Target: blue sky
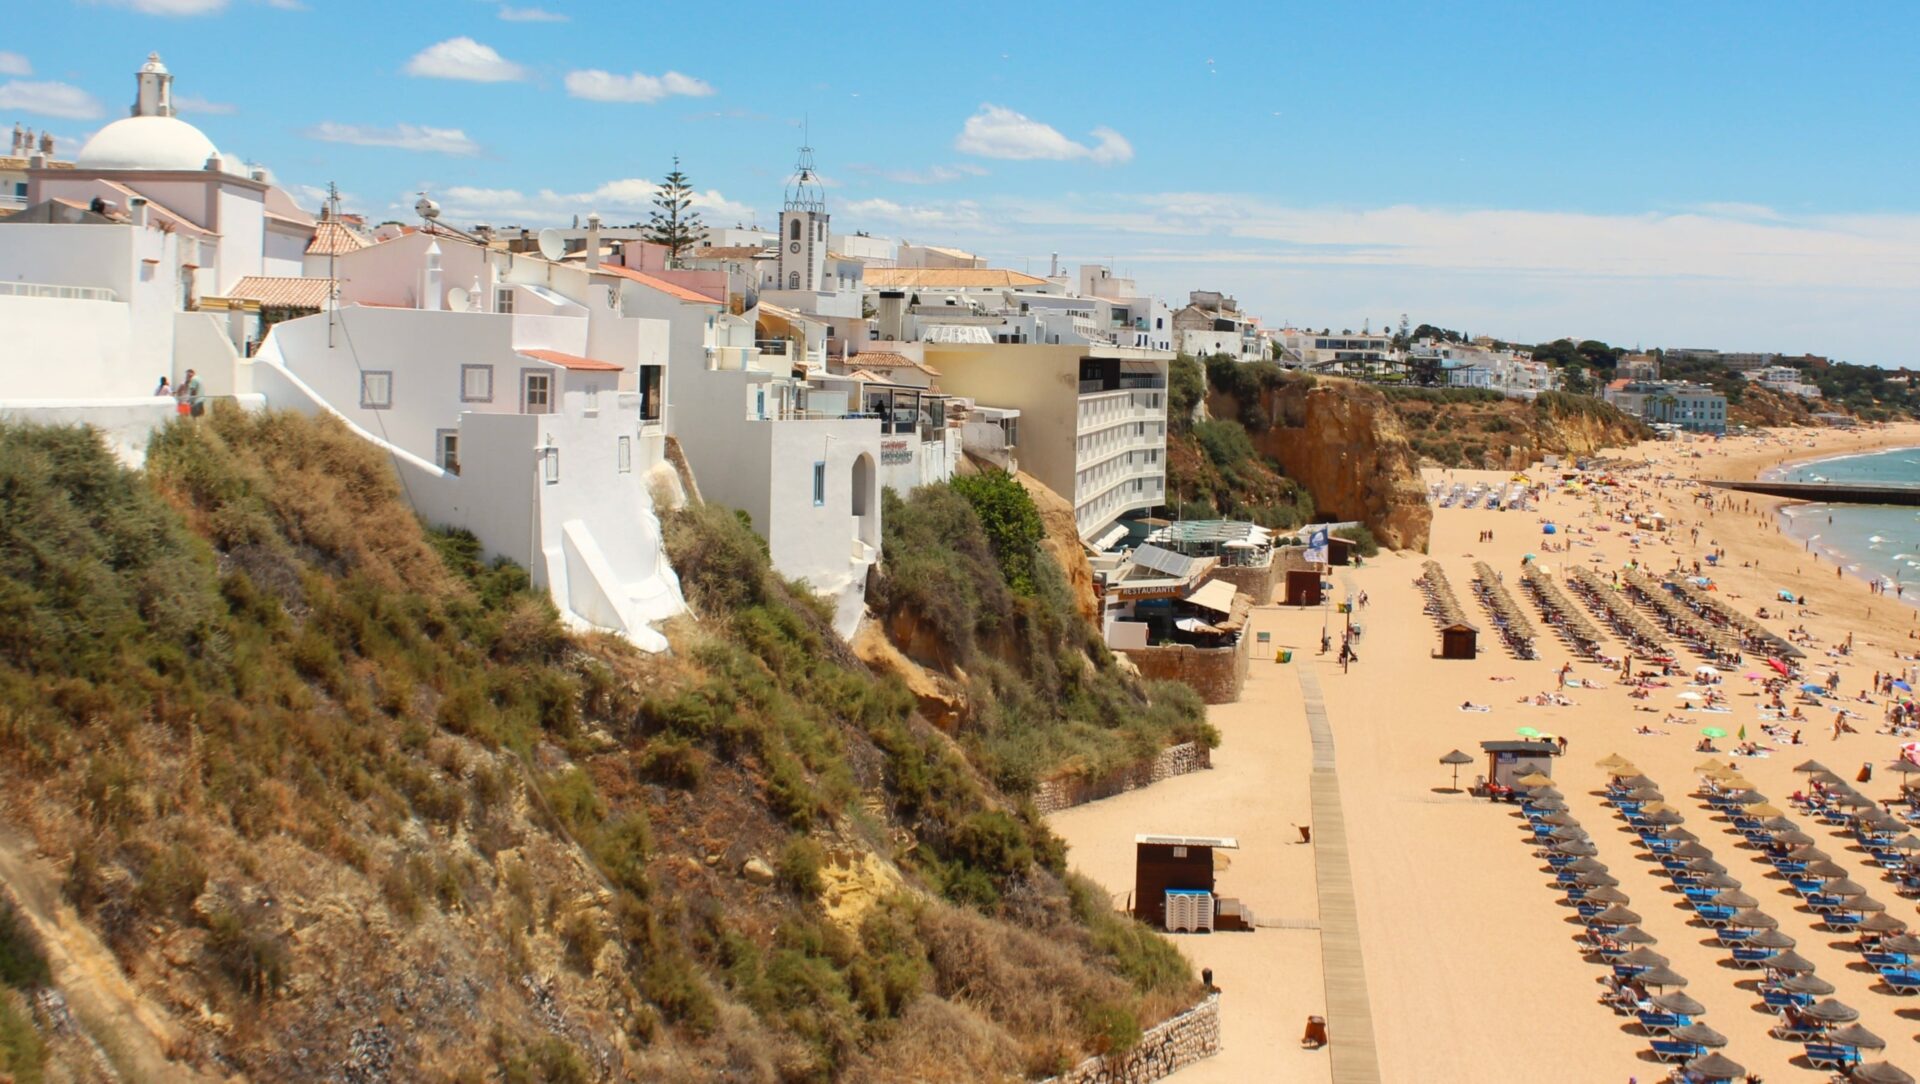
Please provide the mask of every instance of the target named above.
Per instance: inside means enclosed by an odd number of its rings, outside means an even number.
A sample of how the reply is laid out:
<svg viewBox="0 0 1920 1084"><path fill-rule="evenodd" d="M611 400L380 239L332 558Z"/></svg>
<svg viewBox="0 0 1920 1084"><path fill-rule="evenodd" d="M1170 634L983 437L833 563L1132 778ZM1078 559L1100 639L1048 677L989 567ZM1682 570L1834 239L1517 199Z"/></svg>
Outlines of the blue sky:
<svg viewBox="0 0 1920 1084"><path fill-rule="evenodd" d="M588 0L42 0L18 5L0 42L0 116L76 140L127 110L137 64L156 49L174 72L183 113L225 150L265 164L296 192L337 181L357 211L398 218L427 189L460 221L540 225L596 210L613 222L642 217L649 186L679 154L715 223L770 220L805 117L839 228L970 247L1014 268L1109 260L1170 299L1196 287L1226 289L1268 322L1341 328L1400 317L1524 340L1573 334L1629 343L1809 351L1882 364L1910 363L1920 331L1920 79L1910 53L1920 34L1920 5L1685 4L1529 5L1108 5L682 4Z"/></svg>

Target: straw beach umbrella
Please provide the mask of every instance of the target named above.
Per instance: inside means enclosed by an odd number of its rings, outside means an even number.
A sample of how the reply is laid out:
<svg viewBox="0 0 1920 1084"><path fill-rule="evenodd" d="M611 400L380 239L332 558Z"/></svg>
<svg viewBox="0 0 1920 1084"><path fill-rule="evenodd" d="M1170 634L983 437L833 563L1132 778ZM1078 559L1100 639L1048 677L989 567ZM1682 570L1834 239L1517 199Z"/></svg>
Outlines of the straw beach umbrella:
<svg viewBox="0 0 1920 1084"><path fill-rule="evenodd" d="M1640 973L1635 978L1644 985L1658 987L1685 987L1689 981L1669 967L1657 966Z"/></svg>
<svg viewBox="0 0 1920 1084"><path fill-rule="evenodd" d="M1796 773L1806 773L1831 772L1831 770L1816 760L1809 759L1792 769Z"/></svg>
<svg viewBox="0 0 1920 1084"><path fill-rule="evenodd" d="M1664 967L1670 964L1670 960L1666 957L1645 946L1640 946L1621 956L1620 962L1634 966L1643 967Z"/></svg>
<svg viewBox="0 0 1920 1084"><path fill-rule="evenodd" d="M1727 868L1713 859L1703 857L1691 860L1687 864L1687 868L1691 871L1706 874L1715 874L1728 872Z"/></svg>
<svg viewBox="0 0 1920 1084"><path fill-rule="evenodd" d="M1743 1078L1747 1075L1744 1066L1716 1051L1714 1051L1686 1063L1685 1068L1687 1072L1706 1082L1728 1082Z"/></svg>
<svg viewBox="0 0 1920 1084"><path fill-rule="evenodd" d="M1626 926L1637 925L1641 922L1641 916L1622 905L1615 904L1585 919L1588 925Z"/></svg>
<svg viewBox="0 0 1920 1084"><path fill-rule="evenodd" d="M1736 910L1729 922L1732 926L1748 929L1773 929L1778 927L1778 920L1752 907Z"/></svg>
<svg viewBox="0 0 1920 1084"><path fill-rule="evenodd" d="M1772 837L1773 841L1780 844L1789 846L1810 845L1814 843L1814 838L1797 829L1790 828L1774 832Z"/></svg>
<svg viewBox="0 0 1920 1084"><path fill-rule="evenodd" d="M1920 953L1920 938L1907 934L1900 934L1881 939L1880 945L1881 951L1909 954Z"/></svg>
<svg viewBox="0 0 1920 1084"><path fill-rule="evenodd" d="M1597 850L1592 843L1586 840L1569 840L1556 843L1553 848L1556 853L1578 857L1591 856L1597 854Z"/></svg>
<svg viewBox="0 0 1920 1084"><path fill-rule="evenodd" d="M1761 962L1766 969L1786 974L1810 973L1815 969L1813 964L1793 950L1785 950Z"/></svg>
<svg viewBox="0 0 1920 1084"><path fill-rule="evenodd" d="M1793 993L1805 994L1817 997L1832 994L1835 989L1831 983L1813 974L1809 970L1791 974L1777 984L1780 989Z"/></svg>
<svg viewBox="0 0 1920 1084"><path fill-rule="evenodd" d="M1582 857L1568 864L1565 868L1577 874L1582 873L1606 873L1608 868L1605 863L1593 857Z"/></svg>
<svg viewBox="0 0 1920 1084"><path fill-rule="evenodd" d="M1706 1011L1706 1007L1682 991L1675 991L1659 995L1652 999L1654 1005L1662 1011L1683 1016L1694 1016L1702 1014Z"/></svg>
<svg viewBox="0 0 1920 1084"><path fill-rule="evenodd" d="M1903 933L1907 927L1905 921L1884 911L1866 914L1858 926L1860 930L1873 933Z"/></svg>
<svg viewBox="0 0 1920 1084"><path fill-rule="evenodd" d="M1614 941L1624 944L1637 944L1641 945L1656 943L1658 939L1653 935L1646 932L1637 925L1627 925L1609 935Z"/></svg>
<svg viewBox="0 0 1920 1084"><path fill-rule="evenodd" d="M1624 904L1630 902L1628 895L1613 886L1600 886L1586 891L1583 898L1587 901L1608 904Z"/></svg>
<svg viewBox="0 0 1920 1084"><path fill-rule="evenodd" d="M1604 871L1586 871L1575 875L1574 882L1580 886L1589 888L1616 887L1620 884L1619 879Z"/></svg>
<svg viewBox="0 0 1920 1084"><path fill-rule="evenodd" d="M1741 909L1757 907L1759 902L1756 898L1742 891L1735 889L1730 889L1716 894L1711 898L1711 902L1718 905Z"/></svg>
<svg viewBox="0 0 1920 1084"><path fill-rule="evenodd" d="M1452 768L1452 781L1451 788L1454 792L1458 793L1458 776L1460 767L1474 763L1474 757L1458 749L1454 749L1440 758L1439 762Z"/></svg>
<svg viewBox="0 0 1920 1084"><path fill-rule="evenodd" d="M1550 777L1536 770L1519 777L1514 781L1516 785L1528 788L1551 785L1552 781Z"/></svg>
<svg viewBox="0 0 1920 1084"><path fill-rule="evenodd" d="M1671 1037L1677 1040L1711 1048L1722 1048L1728 1043L1726 1037L1703 1023L1696 1022L1670 1032Z"/></svg>
<svg viewBox="0 0 1920 1084"><path fill-rule="evenodd" d="M1915 1077L1887 1062L1857 1064L1851 1071L1851 1080L1856 1084L1915 1084Z"/></svg>
<svg viewBox="0 0 1920 1084"><path fill-rule="evenodd" d="M1859 1014L1857 1010L1833 998L1827 998L1801 1009L1802 1015L1826 1024L1843 1024L1858 1020Z"/></svg>
<svg viewBox="0 0 1920 1084"><path fill-rule="evenodd" d="M1687 859L1712 858L1713 851L1697 841L1693 841L1681 845L1673 849L1673 854L1678 857Z"/></svg>
<svg viewBox="0 0 1920 1084"><path fill-rule="evenodd" d="M1845 897L1864 896L1866 889L1849 878L1842 878L1825 882L1820 889L1823 894Z"/></svg>
<svg viewBox="0 0 1920 1084"><path fill-rule="evenodd" d="M1826 1037L1826 1041L1836 1044L1876 1050L1885 1049L1886 1041L1864 1027L1856 1023L1831 1031Z"/></svg>
<svg viewBox="0 0 1920 1084"><path fill-rule="evenodd" d="M1630 763L1625 757L1615 752L1595 762L1596 767L1611 769Z"/></svg>
<svg viewBox="0 0 1920 1084"><path fill-rule="evenodd" d="M1766 948L1781 950L1794 948L1797 942L1793 937L1775 928L1770 928L1757 931L1745 940L1743 944Z"/></svg>

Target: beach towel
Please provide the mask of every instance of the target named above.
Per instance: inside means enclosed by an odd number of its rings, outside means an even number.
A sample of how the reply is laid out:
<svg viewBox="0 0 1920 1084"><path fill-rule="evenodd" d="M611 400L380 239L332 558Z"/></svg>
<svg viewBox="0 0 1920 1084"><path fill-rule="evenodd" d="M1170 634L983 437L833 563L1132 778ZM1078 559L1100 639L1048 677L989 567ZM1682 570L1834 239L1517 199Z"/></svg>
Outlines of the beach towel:
<svg viewBox="0 0 1920 1084"><path fill-rule="evenodd" d="M1458 709L1464 712L1471 712L1486 713L1491 711L1490 705L1464 704Z"/></svg>

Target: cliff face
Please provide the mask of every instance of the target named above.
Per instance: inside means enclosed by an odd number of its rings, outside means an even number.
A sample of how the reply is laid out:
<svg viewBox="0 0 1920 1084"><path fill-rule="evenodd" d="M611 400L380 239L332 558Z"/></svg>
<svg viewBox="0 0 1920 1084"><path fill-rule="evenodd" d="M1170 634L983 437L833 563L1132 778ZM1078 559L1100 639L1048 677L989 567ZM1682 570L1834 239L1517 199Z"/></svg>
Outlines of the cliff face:
<svg viewBox="0 0 1920 1084"><path fill-rule="evenodd" d="M1396 414L1377 389L1340 381L1289 382L1261 392L1262 406L1273 425L1251 436L1256 449L1281 464L1288 476L1311 491L1321 520L1361 520L1383 545L1397 549L1425 550L1432 517L1418 472L1418 458ZM1215 416L1237 416L1232 404L1221 403L1214 407Z"/></svg>
<svg viewBox="0 0 1920 1084"><path fill-rule="evenodd" d="M1548 454L1579 456L1633 443L1650 435L1647 427L1617 411L1582 398L1550 398L1541 403L1512 400L1443 401L1406 394L1389 400L1418 458L1446 467L1522 469Z"/></svg>

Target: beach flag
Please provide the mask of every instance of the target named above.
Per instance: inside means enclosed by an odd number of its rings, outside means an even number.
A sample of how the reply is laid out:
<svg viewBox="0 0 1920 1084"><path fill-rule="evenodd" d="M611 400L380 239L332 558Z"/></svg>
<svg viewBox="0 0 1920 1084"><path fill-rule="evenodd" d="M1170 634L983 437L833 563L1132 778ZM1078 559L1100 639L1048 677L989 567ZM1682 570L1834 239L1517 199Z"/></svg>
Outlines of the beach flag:
<svg viewBox="0 0 1920 1084"><path fill-rule="evenodd" d="M1745 724L1742 724L1739 729L1738 738L1744 741L1747 737Z"/></svg>
<svg viewBox="0 0 1920 1084"><path fill-rule="evenodd" d="M1328 559L1328 546L1329 532L1325 525L1309 529L1307 552L1303 555L1308 562L1325 563Z"/></svg>

